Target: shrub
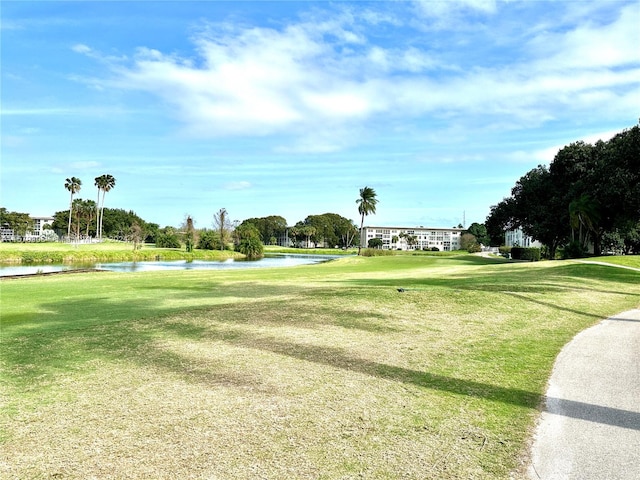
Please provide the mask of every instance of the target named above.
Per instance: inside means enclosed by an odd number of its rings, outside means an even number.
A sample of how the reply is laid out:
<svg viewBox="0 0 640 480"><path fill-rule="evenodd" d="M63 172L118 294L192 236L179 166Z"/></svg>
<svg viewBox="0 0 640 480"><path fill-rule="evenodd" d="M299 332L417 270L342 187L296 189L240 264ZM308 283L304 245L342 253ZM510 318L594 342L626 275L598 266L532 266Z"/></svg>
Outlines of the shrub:
<svg viewBox="0 0 640 480"><path fill-rule="evenodd" d="M587 253L584 247L579 242L575 240L566 245L562 252L562 259L573 258L581 258L585 257Z"/></svg>
<svg viewBox="0 0 640 480"><path fill-rule="evenodd" d="M164 234L159 232L156 237L156 247L161 248L180 248L181 246L180 242L176 234L168 233Z"/></svg>
<svg viewBox="0 0 640 480"><path fill-rule="evenodd" d="M382 239L378 238L373 238L368 240L368 247L371 248L382 248L383 244L383 243Z"/></svg>
<svg viewBox="0 0 640 480"><path fill-rule="evenodd" d="M362 256L370 257L377 256L390 256L395 254L392 250L386 250L375 248L366 248L368 249L363 249L361 253Z"/></svg>
<svg viewBox="0 0 640 480"><path fill-rule="evenodd" d="M252 260L261 258L263 255L264 248L261 240L257 237L251 237L242 239L236 248L237 251L245 255L248 259Z"/></svg>
<svg viewBox="0 0 640 480"><path fill-rule="evenodd" d="M220 248L219 234L212 230L205 230L201 232L197 246L198 249L209 250L215 250Z"/></svg>
<svg viewBox="0 0 640 480"><path fill-rule="evenodd" d="M476 253L481 252L482 248L481 247L478 243L474 243L469 246L467 250L470 253Z"/></svg>
<svg viewBox="0 0 640 480"><path fill-rule="evenodd" d="M511 247L511 255L512 259L520 260L539 261L541 256L540 253L540 248L536 248L530 247L531 248L517 247Z"/></svg>

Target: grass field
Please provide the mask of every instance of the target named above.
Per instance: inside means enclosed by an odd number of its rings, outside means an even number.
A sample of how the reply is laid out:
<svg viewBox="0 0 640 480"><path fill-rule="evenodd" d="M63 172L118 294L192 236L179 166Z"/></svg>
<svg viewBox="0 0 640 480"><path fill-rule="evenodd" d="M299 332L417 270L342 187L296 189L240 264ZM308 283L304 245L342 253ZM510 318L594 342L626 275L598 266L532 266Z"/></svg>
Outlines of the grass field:
<svg viewBox="0 0 640 480"><path fill-rule="evenodd" d="M0 263L10 264L61 263L83 263L117 261L126 261L196 259L217 260L244 256L236 252L231 251L205 250L195 249L191 252L186 252L184 248L171 249L167 248L157 248L152 244L143 244L140 249L134 250L133 244L125 242L106 241L102 243L86 244L51 243L14 243L0 242ZM279 253L348 255L357 253L357 249L342 250L338 249L310 249L288 248L273 246L265 246L265 253Z"/></svg>
<svg viewBox="0 0 640 480"><path fill-rule="evenodd" d="M570 262L511 263L473 256L398 256L390 257L347 257L320 265L263 270L124 273L86 273L0 281L2 354L0 478L309 479L505 479L519 476L546 382L557 353L576 333L608 316L640 305L640 272L608 266Z"/></svg>
<svg viewBox="0 0 640 480"><path fill-rule="evenodd" d="M141 245L141 248L134 250L132 243L107 241L103 243L87 244L47 243L8 243L0 242L0 263L9 264L44 264L48 263L63 264L75 263L76 264L102 262L129 261L160 260L201 259L217 260L244 256L238 253L230 251L206 250L196 249L192 252L187 252L183 249L157 248L152 244Z"/></svg>

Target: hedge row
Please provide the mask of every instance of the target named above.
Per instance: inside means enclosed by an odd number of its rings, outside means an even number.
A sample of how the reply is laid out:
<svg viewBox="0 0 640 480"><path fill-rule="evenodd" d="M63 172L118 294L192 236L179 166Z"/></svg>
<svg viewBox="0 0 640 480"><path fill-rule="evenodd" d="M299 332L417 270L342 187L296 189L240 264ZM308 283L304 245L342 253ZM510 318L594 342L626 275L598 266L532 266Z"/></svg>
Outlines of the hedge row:
<svg viewBox="0 0 640 480"><path fill-rule="evenodd" d="M516 260L520 260L539 261L541 257L541 252L540 248L511 247L511 258Z"/></svg>

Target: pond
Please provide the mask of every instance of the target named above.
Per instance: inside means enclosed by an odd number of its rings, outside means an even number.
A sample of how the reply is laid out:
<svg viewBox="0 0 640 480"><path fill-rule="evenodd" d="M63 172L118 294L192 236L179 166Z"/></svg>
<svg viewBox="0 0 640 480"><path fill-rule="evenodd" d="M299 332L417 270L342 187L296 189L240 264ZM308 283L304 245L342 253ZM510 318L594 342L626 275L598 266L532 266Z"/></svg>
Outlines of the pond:
<svg viewBox="0 0 640 480"><path fill-rule="evenodd" d="M258 260L253 261L228 259L224 261L212 261L198 260L188 261L184 260L170 261L151 261L104 263L73 265L52 264L20 266L8 265L0 265L0 276L30 275L77 270L103 270L121 272L131 272L193 270L199 270L203 269L216 270L286 267L319 263L342 257L340 255L279 254L281 255L270 255Z"/></svg>

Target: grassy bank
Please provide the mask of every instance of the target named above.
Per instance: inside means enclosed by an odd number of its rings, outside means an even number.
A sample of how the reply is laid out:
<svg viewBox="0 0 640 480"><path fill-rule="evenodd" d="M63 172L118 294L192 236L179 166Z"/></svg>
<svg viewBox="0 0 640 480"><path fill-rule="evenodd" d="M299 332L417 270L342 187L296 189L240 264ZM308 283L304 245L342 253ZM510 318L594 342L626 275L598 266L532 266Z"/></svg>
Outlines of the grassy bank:
<svg viewBox="0 0 640 480"><path fill-rule="evenodd" d="M36 264L51 263L60 264L129 261L174 260L192 260L196 259L211 260L221 260L229 258L239 258L244 256L233 251L202 250L196 249L192 252L187 252L183 249L156 248L153 244L146 244L137 250L133 250L133 244L122 242L103 242L105 243L87 244L45 243L0 243L0 263L11 264Z"/></svg>
<svg viewBox="0 0 640 480"><path fill-rule="evenodd" d="M262 270L81 274L2 281L2 447L0 451L0 478L246 478L505 479L518 470L553 362L561 347L579 331L608 316L640 305L640 273L631 270L573 262L504 263L478 257L395 256L391 257L347 257L320 265Z"/></svg>

